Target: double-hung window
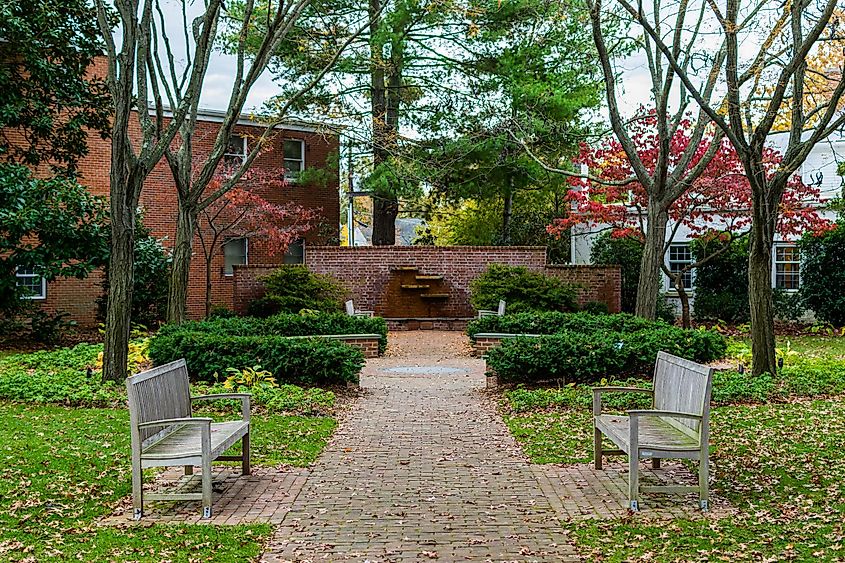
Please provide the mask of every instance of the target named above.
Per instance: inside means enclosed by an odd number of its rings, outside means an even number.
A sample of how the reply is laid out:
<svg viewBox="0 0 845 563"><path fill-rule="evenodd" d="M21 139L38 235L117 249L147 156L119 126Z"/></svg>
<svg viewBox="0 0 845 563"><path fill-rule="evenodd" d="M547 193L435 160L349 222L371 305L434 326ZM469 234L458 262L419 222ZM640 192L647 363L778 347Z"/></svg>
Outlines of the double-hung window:
<svg viewBox="0 0 845 563"><path fill-rule="evenodd" d="M37 300L41 300L46 299L46 279L31 268L26 268L20 267L16 269L16 283L18 287L22 289L22 297L26 299Z"/></svg>
<svg viewBox="0 0 845 563"><path fill-rule="evenodd" d="M285 179L292 182L296 181L302 171L305 167L305 141L298 139L285 139L283 148L284 154L284 159Z"/></svg>
<svg viewBox="0 0 845 563"><path fill-rule="evenodd" d="M223 159L227 167L235 168L241 166L246 161L247 155L247 137L240 135L231 135L228 140Z"/></svg>
<svg viewBox="0 0 845 563"><path fill-rule="evenodd" d="M793 244L780 244L775 246L774 266L775 288L782 289L788 291L797 291L800 286L800 253L798 247Z"/></svg>
<svg viewBox="0 0 845 563"><path fill-rule="evenodd" d="M669 255L668 266L670 271L674 273L681 272L684 268L693 263L693 259L691 250L689 244L683 243L669 245ZM688 270L682 274L683 288L689 290L693 289L693 279L692 272ZM670 279L670 289L674 287L674 282Z"/></svg>
<svg viewBox="0 0 845 563"><path fill-rule="evenodd" d="M248 264L248 240L245 238L236 238L228 241L223 245L224 263L224 275L229 276L233 275L233 265L243 265Z"/></svg>

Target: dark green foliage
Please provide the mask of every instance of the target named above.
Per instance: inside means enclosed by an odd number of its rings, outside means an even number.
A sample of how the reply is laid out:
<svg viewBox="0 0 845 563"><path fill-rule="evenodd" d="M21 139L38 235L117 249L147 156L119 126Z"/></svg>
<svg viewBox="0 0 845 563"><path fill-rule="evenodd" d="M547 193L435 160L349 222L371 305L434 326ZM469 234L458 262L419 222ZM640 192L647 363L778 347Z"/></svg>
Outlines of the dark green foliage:
<svg viewBox="0 0 845 563"><path fill-rule="evenodd" d="M306 267L297 265L286 265L280 267L263 279L266 290L265 297L255 305L250 305L249 314L256 316L267 316L279 313L298 313L303 310L330 312L338 312L343 310L343 302L349 291L332 276L312 273Z"/></svg>
<svg viewBox="0 0 845 563"><path fill-rule="evenodd" d="M807 235L800 241L800 248L802 261L801 272L801 293L807 307L813 310L817 318L837 326L845 326L845 253L845 220L840 219L835 229L819 236Z"/></svg>
<svg viewBox="0 0 845 563"><path fill-rule="evenodd" d="M232 318L238 315L233 311L224 306L215 305L211 309L208 316L209 319L220 318Z"/></svg>
<svg viewBox="0 0 845 563"><path fill-rule="evenodd" d="M180 330L158 335L150 342L149 355L155 365L161 365L181 358L185 359L192 379L203 381L213 381L216 374L224 379L227 368L241 369L258 365L271 372L278 383L290 383L304 385L334 385L357 382L365 359L359 349L336 341L305 338L301 339L267 335L253 336L240 336Z"/></svg>
<svg viewBox="0 0 845 563"><path fill-rule="evenodd" d="M605 302L595 301L585 302L581 309L582 311L591 314L596 315L609 314L608 306Z"/></svg>
<svg viewBox="0 0 845 563"><path fill-rule="evenodd" d="M88 152L86 140L89 132L105 134L109 127L110 101L103 79L86 76L95 57L104 54L94 4L85 0L52 1L33 0L29 1L5 1L0 4L0 74L0 129L9 134L0 135L0 160L34 166L47 163L66 172L73 172L79 159Z"/></svg>
<svg viewBox="0 0 845 563"><path fill-rule="evenodd" d="M201 332L224 335L245 336L259 336L263 335L284 336L336 335L351 334L380 334L380 353L386 350L388 328L385 319L378 317L355 317L340 313L297 314L281 314L266 318L244 317L219 318L188 322L177 325L166 325L161 328L155 338L181 332Z"/></svg>
<svg viewBox="0 0 845 563"><path fill-rule="evenodd" d="M76 322L67 320L68 313L63 311L51 314L41 309L36 309L32 314L30 328L33 340L47 344L58 344L67 330L76 325Z"/></svg>
<svg viewBox="0 0 845 563"><path fill-rule="evenodd" d="M602 379L630 375L644 375L651 372L659 350L699 362L709 362L724 355L726 348L725 340L715 332L685 330L675 327L663 327L632 332L615 332L611 331L589 332L566 331L534 338L522 337L504 341L500 346L488 351L487 364L498 376L503 383L532 383L551 380L561 380L567 383L594 383Z"/></svg>
<svg viewBox="0 0 845 563"><path fill-rule="evenodd" d="M143 224L143 215L139 214L136 221L134 248L134 275L131 312L131 322L150 328L158 325L165 317L168 292L168 283L170 266L172 259L170 253L163 245L160 239L153 237L150 229ZM105 318L107 304L109 283L108 268L106 264L103 286L103 293L98 300L98 315L101 320Z"/></svg>
<svg viewBox="0 0 845 563"><path fill-rule="evenodd" d="M746 323L750 319L748 285L748 237L734 240L731 244L731 248L719 256L715 257L696 269L694 316L699 320L724 321L730 323ZM720 245L725 245L717 240L709 240L706 246L700 242L693 243L692 248L695 259L700 260L709 253L720 250Z"/></svg>
<svg viewBox="0 0 845 563"><path fill-rule="evenodd" d="M629 332L670 327L663 321L653 321L625 313L609 315L596 315L585 312L573 313L549 312L529 312L527 313L509 314L502 317L491 316L473 320L468 323L467 332L471 339L478 333L533 334L549 335L567 331L590 333L602 331Z"/></svg>
<svg viewBox="0 0 845 563"><path fill-rule="evenodd" d="M633 313L636 306L637 290L643 251L643 242L634 236L618 237L613 237L611 232L607 232L598 237L592 247L591 256L592 263L598 265L620 265L622 277L622 312Z"/></svg>
<svg viewBox="0 0 845 563"><path fill-rule="evenodd" d="M574 288L566 284L562 280L531 271L526 268L496 264L491 264L485 272L470 283L471 303L477 309L497 310L499 300L504 299L507 303L507 313L515 313L529 311L573 311L577 309L576 292Z"/></svg>
<svg viewBox="0 0 845 563"><path fill-rule="evenodd" d="M806 308L804 304L804 295L800 292L790 292L779 288L773 289L773 305L776 319L791 323L796 323L800 321L806 312Z"/></svg>
<svg viewBox="0 0 845 563"><path fill-rule="evenodd" d="M15 276L16 268L31 270L49 280L59 277L85 277L95 268L104 264L108 257L107 227L107 206L102 198L94 196L85 188L73 180L60 177L37 179L25 166L0 164L0 316L11 317L18 313L25 304Z"/></svg>

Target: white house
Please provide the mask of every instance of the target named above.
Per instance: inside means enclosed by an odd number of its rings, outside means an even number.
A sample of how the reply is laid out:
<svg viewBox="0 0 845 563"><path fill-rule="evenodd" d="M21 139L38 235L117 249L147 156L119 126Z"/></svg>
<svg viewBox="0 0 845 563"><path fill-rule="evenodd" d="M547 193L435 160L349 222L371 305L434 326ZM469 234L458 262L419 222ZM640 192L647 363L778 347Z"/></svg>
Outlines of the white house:
<svg viewBox="0 0 845 563"><path fill-rule="evenodd" d="M823 142L815 146L799 171L805 183L820 187L820 201L826 201L843 196L843 177L838 174L838 164L845 162L845 132L839 131ZM796 292L800 287L800 255L793 236L776 241L773 251L773 262L772 283L773 287ZM572 228L571 242L572 264L591 264L591 252L595 240L608 227L600 225L591 227L585 225ZM690 230L682 224L674 236L666 257L668 268L673 271L678 271L693 260L690 246ZM693 271L684 281L686 288L690 290L691 301L694 301L695 280ZM670 298L674 292L668 277L664 276L664 290ZM777 147L785 137L781 135L774 135L771 143ZM821 214L832 220L836 218L836 213L824 209Z"/></svg>

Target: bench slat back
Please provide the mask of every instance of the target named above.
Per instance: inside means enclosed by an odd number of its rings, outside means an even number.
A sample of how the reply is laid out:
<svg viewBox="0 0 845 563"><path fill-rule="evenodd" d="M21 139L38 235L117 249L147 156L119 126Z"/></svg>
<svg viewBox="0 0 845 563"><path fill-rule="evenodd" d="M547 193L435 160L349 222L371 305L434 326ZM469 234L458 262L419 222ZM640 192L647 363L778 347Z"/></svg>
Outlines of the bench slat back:
<svg viewBox="0 0 845 563"><path fill-rule="evenodd" d="M131 429L135 437L142 443L150 437L163 431L162 427L155 427L137 430L138 424L154 420L191 417L190 391L187 370L184 358L129 377L126 381Z"/></svg>
<svg viewBox="0 0 845 563"><path fill-rule="evenodd" d="M347 315L351 316L355 316L355 311L354 304L353 300L347 300L345 303L345 307Z"/></svg>
<svg viewBox="0 0 845 563"><path fill-rule="evenodd" d="M654 381L654 409L663 410L700 415L707 419L709 412L712 378L712 368L663 352L659 352L656 363ZM687 419L674 419L678 424L682 425L695 432L699 432L699 421Z"/></svg>

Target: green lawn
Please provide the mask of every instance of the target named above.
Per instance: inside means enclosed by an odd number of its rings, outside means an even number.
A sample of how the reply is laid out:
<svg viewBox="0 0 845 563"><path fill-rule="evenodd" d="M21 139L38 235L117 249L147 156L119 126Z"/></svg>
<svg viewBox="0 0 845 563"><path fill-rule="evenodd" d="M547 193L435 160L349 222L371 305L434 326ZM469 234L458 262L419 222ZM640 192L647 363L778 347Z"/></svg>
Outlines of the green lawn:
<svg viewBox="0 0 845 563"><path fill-rule="evenodd" d="M713 408L711 460L715 494L728 499L741 513L735 517L719 519L677 520L653 524L641 519L593 520L569 524L581 555L595 561L759 561L763 560L834 561L845 560L845 397L841 393L845 338L803 337L791 339L791 348L803 357L780 384L790 395L778 395L778 403L725 405ZM592 460L590 413L579 388L557 390L520 390L507 394L503 403L506 423L533 463L583 463ZM822 361L802 363L809 355Z"/></svg>
<svg viewBox="0 0 845 563"><path fill-rule="evenodd" d="M88 561L201 561L238 562L256 558L270 530L269 525L227 526L188 526L154 525L149 527L99 528L94 525L98 518L109 513L117 501L130 493L128 415L123 409L71 408L0 403L0 426L4 432L0 452L0 561L61 561L70 559ZM254 417L253 446L255 463L307 465L315 459L335 427L335 420L324 417L292 417L273 415Z"/></svg>

